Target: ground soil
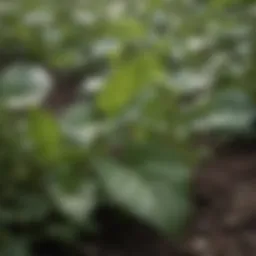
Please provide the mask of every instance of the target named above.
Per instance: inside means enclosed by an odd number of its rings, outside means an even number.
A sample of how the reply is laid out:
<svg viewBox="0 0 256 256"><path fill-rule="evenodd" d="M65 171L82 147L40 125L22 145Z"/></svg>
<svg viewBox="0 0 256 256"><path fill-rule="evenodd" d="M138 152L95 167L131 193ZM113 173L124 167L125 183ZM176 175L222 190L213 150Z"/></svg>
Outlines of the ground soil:
<svg viewBox="0 0 256 256"><path fill-rule="evenodd" d="M194 186L196 197L197 214L194 219L187 237L187 241L183 244L183 248L189 255L194 256L252 256L256 255L256 147L254 142L238 142L230 144L228 147L221 147L214 158L207 162L205 166L198 170L198 174Z"/></svg>

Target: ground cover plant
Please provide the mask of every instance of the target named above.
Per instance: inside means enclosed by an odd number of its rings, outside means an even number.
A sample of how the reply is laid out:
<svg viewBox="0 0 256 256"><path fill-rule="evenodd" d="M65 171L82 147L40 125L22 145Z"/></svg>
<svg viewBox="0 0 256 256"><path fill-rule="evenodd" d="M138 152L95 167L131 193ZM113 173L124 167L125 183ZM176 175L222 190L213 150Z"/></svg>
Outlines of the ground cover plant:
<svg viewBox="0 0 256 256"><path fill-rule="evenodd" d="M81 2L35 1L23 0L18 2L1 1L0 20L2 25L0 45L1 66L0 83L1 111L0 154L0 195L1 255L33 255L32 245L45 239L59 239L75 249L81 233L97 233L99 229L95 213L101 206L110 206L133 217L174 240L182 235L193 213L193 208L191 184L196 166L209 150L196 144L198 138L209 136L219 141L228 140L239 137L252 138L254 134L255 108L254 66L255 62L255 7L253 3L238 2L234 5L217 1L206 3L199 1L117 1L89 1ZM63 90L74 97L66 104L54 107L48 102L52 95L58 96ZM66 85L57 83L59 79L63 82L68 77L75 78Z"/></svg>

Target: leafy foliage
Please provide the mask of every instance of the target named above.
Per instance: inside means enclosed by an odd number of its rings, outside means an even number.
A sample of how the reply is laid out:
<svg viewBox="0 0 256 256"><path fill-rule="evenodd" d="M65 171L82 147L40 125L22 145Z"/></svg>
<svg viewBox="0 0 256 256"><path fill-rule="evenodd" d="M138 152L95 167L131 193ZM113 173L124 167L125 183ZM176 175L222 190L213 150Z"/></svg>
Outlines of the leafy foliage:
<svg viewBox="0 0 256 256"><path fill-rule="evenodd" d="M200 157L201 149L192 147L192 141L195 135L208 135L227 138L254 133L255 109L255 36L253 32L255 21L255 4L237 0L237 8L226 1L181 1L75 1L36 1L22 0L14 2L2 1L0 9L0 22L3 26L0 43L1 66L5 66L0 75L1 124L0 139L0 219L1 255L16 255L18 250L19 255L28 255L28 249L36 235L38 240L43 236L67 239L74 239L81 230L90 231L98 226L94 219L94 211L102 205L112 205L125 211L161 231L174 237L182 231L192 210L190 185L194 167ZM44 103L54 88L52 73L58 71L75 73L81 69L85 77L77 91L78 99L56 116L44 108ZM22 239L14 230L13 226L23 229Z"/></svg>

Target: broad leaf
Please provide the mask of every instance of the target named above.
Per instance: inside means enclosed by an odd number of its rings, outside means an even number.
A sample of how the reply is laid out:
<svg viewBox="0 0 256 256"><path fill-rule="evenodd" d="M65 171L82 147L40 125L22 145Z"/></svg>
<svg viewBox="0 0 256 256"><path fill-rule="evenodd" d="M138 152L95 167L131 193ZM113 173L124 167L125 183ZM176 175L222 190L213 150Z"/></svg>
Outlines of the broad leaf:
<svg viewBox="0 0 256 256"><path fill-rule="evenodd" d="M131 59L122 64L115 70L107 83L99 95L97 101L98 105L102 110L108 114L114 114L118 112L123 109L126 104L130 103L139 92L146 86L152 85L155 81L156 77L158 76L161 69L157 59L153 54L147 52L136 57L131 57Z"/></svg>
<svg viewBox="0 0 256 256"><path fill-rule="evenodd" d="M204 117L198 120L194 120L194 128L196 131L207 132L228 132L231 134L238 132L245 132L249 130L255 117L255 108L250 98L244 91L233 89L229 90L221 90L214 95L213 96L210 102L211 106L209 110Z"/></svg>
<svg viewBox="0 0 256 256"><path fill-rule="evenodd" d="M53 182L49 187L49 192L53 200L58 208L66 215L73 220L80 223L84 223L89 219L92 212L95 208L97 204L97 187L95 182L89 179L84 181L82 185L78 185L74 191L70 191L58 182Z"/></svg>
<svg viewBox="0 0 256 256"><path fill-rule="evenodd" d="M167 183L168 185L177 191L182 192L180 193L187 192L190 186L191 179L192 173L191 169L187 166L186 167L185 162L178 163L174 161L160 161L148 160L141 168L141 169L146 177L148 179L152 181L158 181Z"/></svg>
<svg viewBox="0 0 256 256"><path fill-rule="evenodd" d="M177 234L183 226L189 214L190 204L185 192L181 193L165 181L166 178L156 180L148 178L146 173L143 173L139 170L132 170L114 162L108 161L100 161L96 163L97 171L105 193L111 202L124 209L130 212L142 220L147 222L161 230L173 234Z"/></svg>
<svg viewBox="0 0 256 256"><path fill-rule="evenodd" d="M5 106L11 109L27 109L28 107L32 107L40 105L48 94L51 89L51 79L47 72L40 66L35 66L18 64L5 69L3 70L0 76L0 97Z"/></svg>
<svg viewBox="0 0 256 256"><path fill-rule="evenodd" d="M81 103L83 104L75 104L67 110L64 114L61 119L61 127L63 132L71 141L85 146L90 147L93 142L100 136L104 133L107 128L105 121L98 121L94 120L93 112L91 106Z"/></svg>

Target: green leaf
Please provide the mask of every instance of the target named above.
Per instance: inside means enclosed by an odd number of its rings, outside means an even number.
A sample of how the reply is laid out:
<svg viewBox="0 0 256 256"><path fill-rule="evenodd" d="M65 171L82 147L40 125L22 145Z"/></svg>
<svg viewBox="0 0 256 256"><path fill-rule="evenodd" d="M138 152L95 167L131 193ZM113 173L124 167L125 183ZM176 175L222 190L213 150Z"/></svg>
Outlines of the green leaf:
<svg viewBox="0 0 256 256"><path fill-rule="evenodd" d="M75 104L70 107L64 114L61 119L61 127L63 132L71 141L84 146L90 147L99 136L104 133L107 127L104 121L96 121L93 117L93 111L90 105L83 104Z"/></svg>
<svg viewBox="0 0 256 256"><path fill-rule="evenodd" d="M210 109L204 117L193 121L193 129L197 131L204 132L219 132L226 133L228 132L233 134L237 132L245 132L249 130L251 126L255 116L255 108L252 101L248 95L244 91L233 88L228 90L221 90L214 95L210 102Z"/></svg>
<svg viewBox="0 0 256 256"><path fill-rule="evenodd" d="M77 186L74 191L67 191L67 189L58 182L53 182L49 187L49 192L52 198L56 205L65 215L69 217L73 220L79 223L88 221L90 218L92 212L95 208L97 204L97 187L95 182L90 179L86 179L81 186Z"/></svg>
<svg viewBox="0 0 256 256"><path fill-rule="evenodd" d="M17 64L3 70L0 76L0 97L5 107L12 109L27 109L28 107L32 107L40 105L49 93L51 89L51 79L47 72L43 68L39 66L24 65L20 64Z"/></svg>
<svg viewBox="0 0 256 256"><path fill-rule="evenodd" d="M29 113L28 126L29 137L32 139L32 143L36 150L38 155L43 162L48 162L52 163L61 160L62 153L63 148L62 137L59 125L50 113L41 110L41 111L34 110Z"/></svg>
<svg viewBox="0 0 256 256"><path fill-rule="evenodd" d="M156 77L160 74L161 70L160 65L157 58L154 54L146 52L138 55L140 56L133 57L122 64L115 70L107 83L100 93L97 99L97 103L100 109L101 109L108 114L114 114L118 112L129 103L133 100L136 95L146 86L152 85L155 81Z"/></svg>
<svg viewBox="0 0 256 256"><path fill-rule="evenodd" d="M182 192L180 193L187 192L190 186L191 179L192 173L191 169L187 166L186 167L185 162L176 163L178 162L172 161L164 161L148 160L140 169L144 172L143 173L149 180L154 181L166 182L166 183L177 191Z"/></svg>
<svg viewBox="0 0 256 256"><path fill-rule="evenodd" d="M179 191L163 180L154 180L148 179L147 175L139 170L132 170L114 162L108 161L98 161L96 164L96 170L98 174L106 195L111 202L124 209L130 212L142 220L163 231L175 235L181 230L189 214L190 204L188 199L185 193L179 193Z"/></svg>

